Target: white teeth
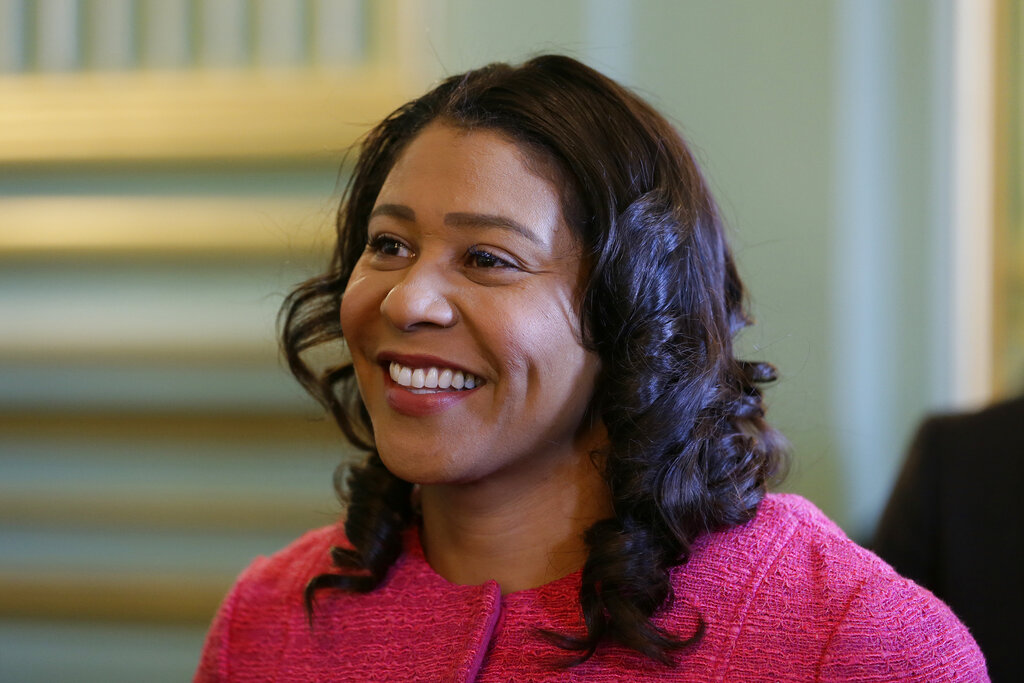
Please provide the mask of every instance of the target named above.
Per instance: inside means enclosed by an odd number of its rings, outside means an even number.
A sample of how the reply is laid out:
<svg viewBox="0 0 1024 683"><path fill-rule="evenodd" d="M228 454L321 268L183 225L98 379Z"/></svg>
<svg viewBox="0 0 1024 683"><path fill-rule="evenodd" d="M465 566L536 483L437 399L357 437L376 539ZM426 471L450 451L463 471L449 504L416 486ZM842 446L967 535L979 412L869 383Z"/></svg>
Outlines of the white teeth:
<svg viewBox="0 0 1024 683"><path fill-rule="evenodd" d="M390 362L388 369L389 375L395 383L413 390L422 390L414 393L430 393L429 390L440 389L452 389L457 390L472 389L483 384L483 380L471 374L448 368L431 367L427 368L412 368L404 366L397 362Z"/></svg>

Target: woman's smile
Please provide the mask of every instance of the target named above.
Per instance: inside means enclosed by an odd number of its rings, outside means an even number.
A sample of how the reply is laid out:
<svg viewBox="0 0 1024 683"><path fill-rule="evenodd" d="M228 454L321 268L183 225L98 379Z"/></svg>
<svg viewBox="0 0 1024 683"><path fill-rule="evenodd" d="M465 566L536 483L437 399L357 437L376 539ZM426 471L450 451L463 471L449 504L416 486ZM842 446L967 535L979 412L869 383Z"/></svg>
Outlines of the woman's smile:
<svg viewBox="0 0 1024 683"><path fill-rule="evenodd" d="M511 141L492 131L469 131L434 123L412 140L393 166L377 198L367 228L367 247L351 275L342 300L341 322L381 458L395 475L415 483L472 482L509 468L528 467L532 460L574 454L598 368L596 357L581 345L578 304L582 268L576 239L562 216L562 195L554 183L537 172L539 165Z"/></svg>
<svg viewBox="0 0 1024 683"><path fill-rule="evenodd" d="M382 371L387 374L385 393L387 403L393 410L411 417L421 417L447 410L485 384L482 378L445 360L430 356L402 354L390 352L378 355Z"/></svg>
<svg viewBox="0 0 1024 683"><path fill-rule="evenodd" d="M387 368L389 376L397 384L412 390L425 389L458 391L472 389L484 383L483 378L462 367L440 358L420 355L411 355L388 352L378 355L378 361Z"/></svg>

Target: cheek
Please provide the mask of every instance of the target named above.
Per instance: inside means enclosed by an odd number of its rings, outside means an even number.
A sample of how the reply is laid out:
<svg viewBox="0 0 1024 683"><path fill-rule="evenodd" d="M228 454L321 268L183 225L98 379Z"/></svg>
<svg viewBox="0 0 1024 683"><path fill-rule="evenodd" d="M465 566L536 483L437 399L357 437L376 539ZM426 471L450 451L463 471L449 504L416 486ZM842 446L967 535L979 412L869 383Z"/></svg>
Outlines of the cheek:
<svg viewBox="0 0 1024 683"><path fill-rule="evenodd" d="M581 346L578 317L568 293L558 296L542 297L531 297L526 304L513 308L517 313L498 317L502 322L500 329L507 353L506 359L515 370L527 372L530 384L546 393L548 397L573 395L578 391L586 391L588 400L596 370L597 358Z"/></svg>
<svg viewBox="0 0 1024 683"><path fill-rule="evenodd" d="M339 313L343 336L350 343L356 342L355 336L359 330L363 329L368 318L374 310L379 309L379 303L375 303L372 284L358 264L350 277L343 294Z"/></svg>
<svg viewBox="0 0 1024 683"><path fill-rule="evenodd" d="M376 329L375 312L379 311L379 301L374 300L376 296L372 271L368 274L357 266L345 287L338 315L344 341L346 361L350 360L354 368L356 385L363 401L372 403L376 394L372 390L374 383L374 373L377 368L372 359L373 353L372 346Z"/></svg>
<svg viewBox="0 0 1024 683"><path fill-rule="evenodd" d="M349 280L342 298L339 313L339 320L348 357L354 365L356 383L365 401L367 396L366 392L376 367L373 360L375 335L379 329L379 320L380 296L378 296L379 284L372 276L372 270L368 275L357 266Z"/></svg>

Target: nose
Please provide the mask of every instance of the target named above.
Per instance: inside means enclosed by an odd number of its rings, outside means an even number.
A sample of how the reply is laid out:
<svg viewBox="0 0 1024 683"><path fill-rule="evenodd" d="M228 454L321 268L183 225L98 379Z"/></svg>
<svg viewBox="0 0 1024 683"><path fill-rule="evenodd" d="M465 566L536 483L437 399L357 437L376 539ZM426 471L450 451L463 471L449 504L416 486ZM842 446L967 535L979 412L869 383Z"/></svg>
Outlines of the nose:
<svg viewBox="0 0 1024 683"><path fill-rule="evenodd" d="M404 271L401 278L386 295L380 305L380 310L385 319L399 330L408 331L424 327L448 328L454 325L458 318L457 311L450 298L450 285L438 265L420 260Z"/></svg>

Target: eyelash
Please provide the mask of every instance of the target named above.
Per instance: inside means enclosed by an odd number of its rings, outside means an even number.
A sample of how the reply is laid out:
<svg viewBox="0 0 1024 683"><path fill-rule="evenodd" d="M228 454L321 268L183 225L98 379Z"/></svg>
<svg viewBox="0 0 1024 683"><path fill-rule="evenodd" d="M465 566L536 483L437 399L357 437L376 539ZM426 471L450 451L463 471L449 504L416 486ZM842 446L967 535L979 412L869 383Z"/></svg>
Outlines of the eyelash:
<svg viewBox="0 0 1024 683"><path fill-rule="evenodd" d="M479 249L474 247L469 249L468 254L471 259L486 259L494 261L494 265L488 266L481 266L477 263L477 267L492 268L517 268L514 264L485 250Z"/></svg>
<svg viewBox="0 0 1024 683"><path fill-rule="evenodd" d="M382 234L374 237L370 237L367 243L367 248L376 254L387 256L392 256L395 254L388 254L384 253L385 246L394 245L400 248L408 248L401 241L387 235Z"/></svg>
<svg viewBox="0 0 1024 683"><path fill-rule="evenodd" d="M508 260L478 247L471 247L467 252L467 260L474 262L475 267L487 269L498 268L518 269L516 265ZM383 256L397 256L397 254L384 252L387 248L393 246L399 249L409 249L403 242L387 235L378 235L369 239L366 247L376 254ZM479 265L480 260L492 261L492 265L484 266Z"/></svg>

